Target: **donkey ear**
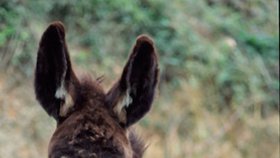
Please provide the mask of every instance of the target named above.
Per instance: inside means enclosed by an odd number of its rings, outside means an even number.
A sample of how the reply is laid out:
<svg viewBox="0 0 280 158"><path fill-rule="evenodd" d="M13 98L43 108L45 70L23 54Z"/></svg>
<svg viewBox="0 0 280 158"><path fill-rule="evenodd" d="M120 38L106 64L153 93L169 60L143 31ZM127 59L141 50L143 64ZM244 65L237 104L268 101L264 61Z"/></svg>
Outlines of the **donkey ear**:
<svg viewBox="0 0 280 158"><path fill-rule="evenodd" d="M159 73L158 65L158 61L156 51L152 39L145 35L140 35L137 39L136 43L132 50L132 52L124 68L122 75L120 79L111 89L108 93L106 97L106 101L107 105L111 108L116 115L119 120L120 124L126 127L131 125L139 120L150 110L158 80L158 71Z"/></svg>
<svg viewBox="0 0 280 158"><path fill-rule="evenodd" d="M36 96L37 99L48 114L54 117L58 122L61 118L65 117L73 105L75 83L77 83L77 80L73 71L71 67L71 64L65 40L65 30L63 24L60 22L53 22L46 30L43 34L40 42L37 57L37 61L35 73L35 79L34 83Z"/></svg>

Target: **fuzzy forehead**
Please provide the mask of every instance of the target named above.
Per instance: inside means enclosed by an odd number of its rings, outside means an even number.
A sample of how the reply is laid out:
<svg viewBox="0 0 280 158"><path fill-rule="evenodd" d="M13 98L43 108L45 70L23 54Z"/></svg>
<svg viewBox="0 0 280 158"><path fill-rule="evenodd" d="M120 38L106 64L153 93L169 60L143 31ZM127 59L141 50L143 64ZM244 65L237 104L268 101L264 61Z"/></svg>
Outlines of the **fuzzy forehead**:
<svg viewBox="0 0 280 158"><path fill-rule="evenodd" d="M100 82L98 80L94 80L91 76L87 75L83 75L79 80L80 80L80 88L81 92L83 92L94 93L91 95L100 95L105 96L105 93L103 87L102 87Z"/></svg>

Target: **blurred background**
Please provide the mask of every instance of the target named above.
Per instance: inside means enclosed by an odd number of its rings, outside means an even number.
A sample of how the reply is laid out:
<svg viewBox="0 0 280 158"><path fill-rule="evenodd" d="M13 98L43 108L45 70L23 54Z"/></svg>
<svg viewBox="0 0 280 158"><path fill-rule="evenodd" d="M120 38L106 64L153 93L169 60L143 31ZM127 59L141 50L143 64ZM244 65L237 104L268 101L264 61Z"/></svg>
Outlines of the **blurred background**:
<svg viewBox="0 0 280 158"><path fill-rule="evenodd" d="M144 158L263 158L279 158L279 0L171 0L136 0L132 1L122 0L58 0L0 0L0 158L32 158L47 157L47 149L50 138L55 129L55 121L47 115L35 100L33 88L33 75L39 41L42 34L51 21L60 20L65 24L67 32L67 40L72 61L76 72L91 74L95 78L104 75L105 79L103 85L107 90L114 81L119 77L129 52L137 36L143 33L148 34L154 38L160 57L161 80L158 92L152 110L136 127L149 146L145 154Z"/></svg>

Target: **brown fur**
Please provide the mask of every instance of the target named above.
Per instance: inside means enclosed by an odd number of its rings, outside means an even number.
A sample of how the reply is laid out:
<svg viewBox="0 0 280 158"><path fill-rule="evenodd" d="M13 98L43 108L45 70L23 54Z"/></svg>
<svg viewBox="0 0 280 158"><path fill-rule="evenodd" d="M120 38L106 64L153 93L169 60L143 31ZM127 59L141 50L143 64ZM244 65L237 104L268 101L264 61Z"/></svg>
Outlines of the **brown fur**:
<svg viewBox="0 0 280 158"><path fill-rule="evenodd" d="M95 158L141 158L145 149L145 146L141 139L137 136L130 126L138 121L150 110L158 80L158 69L157 56L152 39L145 35L139 36L125 67L122 75L118 82L106 94L100 85L102 78L95 81L87 77L77 78L72 68L70 59L65 40L65 30L62 22L54 22L47 28L42 37L39 48L35 73L35 91L37 99L48 114L54 117L57 121L57 128L52 137L49 146L49 158L86 158L90 157Z"/></svg>

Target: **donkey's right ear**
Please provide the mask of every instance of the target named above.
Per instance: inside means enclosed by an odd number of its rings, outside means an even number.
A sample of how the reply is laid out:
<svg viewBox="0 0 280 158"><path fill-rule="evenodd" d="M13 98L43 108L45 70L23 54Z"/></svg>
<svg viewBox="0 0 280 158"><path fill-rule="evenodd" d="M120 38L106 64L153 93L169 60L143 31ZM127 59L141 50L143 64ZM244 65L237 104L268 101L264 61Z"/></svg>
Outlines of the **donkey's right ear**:
<svg viewBox="0 0 280 158"><path fill-rule="evenodd" d="M62 118L66 117L73 108L74 104L75 96L75 90L78 84L78 81L71 67L70 59L65 40L65 30L63 24L60 22L52 22L43 34L40 42L37 57L37 61L35 73L35 79L34 83L36 96L37 99L48 114L54 117L58 121Z"/></svg>

